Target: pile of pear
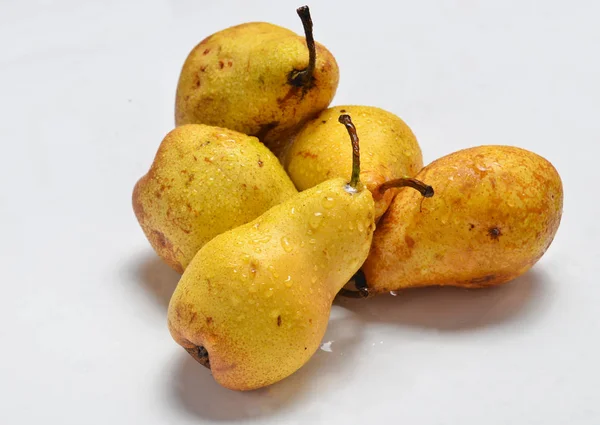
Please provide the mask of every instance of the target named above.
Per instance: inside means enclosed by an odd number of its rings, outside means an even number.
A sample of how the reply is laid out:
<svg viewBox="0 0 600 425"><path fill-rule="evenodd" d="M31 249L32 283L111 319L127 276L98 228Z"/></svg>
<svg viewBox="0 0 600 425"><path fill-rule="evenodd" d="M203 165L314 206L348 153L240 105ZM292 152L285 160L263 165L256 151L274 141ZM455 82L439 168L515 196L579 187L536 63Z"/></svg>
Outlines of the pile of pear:
<svg viewBox="0 0 600 425"><path fill-rule="evenodd" d="M508 282L528 271L548 249L560 224L564 194L559 174L549 161L530 151L510 146L480 146L458 151L423 166L421 148L409 126L395 114L373 106L342 105L330 107L339 83L339 68L328 48L314 41L310 13L306 6L297 9L304 28L304 37L271 23L253 22L227 28L204 39L188 54L177 85L174 129L165 136L147 173L138 181L133 190L133 208L139 224L156 253L181 276L168 308L168 326L174 340L200 363L210 369L216 381L229 389L250 390L273 384L300 369L317 350L325 332L333 300L339 294L368 298L380 293L433 285L484 288ZM356 291L343 287L355 281Z"/></svg>

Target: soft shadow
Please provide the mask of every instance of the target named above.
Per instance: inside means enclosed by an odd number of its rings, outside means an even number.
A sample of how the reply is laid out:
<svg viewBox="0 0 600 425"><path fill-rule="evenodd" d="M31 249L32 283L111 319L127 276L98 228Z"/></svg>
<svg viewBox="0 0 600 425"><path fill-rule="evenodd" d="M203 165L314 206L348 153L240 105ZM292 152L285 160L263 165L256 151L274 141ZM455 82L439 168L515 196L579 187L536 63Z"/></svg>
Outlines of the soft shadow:
<svg viewBox="0 0 600 425"><path fill-rule="evenodd" d="M247 392L237 392L221 387L213 378L209 370L200 365L182 350L181 360L173 384L173 395L177 402L190 413L204 419L216 421L246 420L275 415L282 408L288 409L295 405L301 406L300 401L309 395L311 389L321 391L335 388L347 368L352 368L360 341L362 325L357 315L339 307L334 307L326 334L323 341L332 343L327 345L331 352L320 349L313 355L309 362L289 377L269 387Z"/></svg>
<svg viewBox="0 0 600 425"><path fill-rule="evenodd" d="M150 252L145 255L141 256L134 269L135 278L138 283L144 290L150 294L157 304L166 310L172 295L176 287L181 275L172 269L155 254Z"/></svg>
<svg viewBox="0 0 600 425"><path fill-rule="evenodd" d="M513 320L522 315L532 313L544 299L544 282L547 278L543 271L534 269L524 275L506 284L491 288L473 289L465 289L450 287L439 287L417 288L398 292L397 296L386 294L379 295L371 299L352 299L337 297L336 304L350 309L366 320L374 322L396 323L410 326L450 331L467 330L480 327L496 325Z"/></svg>

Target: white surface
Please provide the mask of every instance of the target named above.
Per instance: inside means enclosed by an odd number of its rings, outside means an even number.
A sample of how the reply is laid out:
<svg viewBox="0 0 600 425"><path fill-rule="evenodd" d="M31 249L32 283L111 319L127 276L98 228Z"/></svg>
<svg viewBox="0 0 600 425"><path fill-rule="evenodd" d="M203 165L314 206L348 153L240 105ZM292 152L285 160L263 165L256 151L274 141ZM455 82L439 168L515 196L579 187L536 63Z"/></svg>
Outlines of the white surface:
<svg viewBox="0 0 600 425"><path fill-rule="evenodd" d="M183 60L193 45L214 31L246 21L265 20L302 31L294 11L298 1L13 1L0 2L0 139L2 150L0 213L3 306L0 310L2 357L0 364L0 424L190 424L252 422L270 424L338 423L592 425L600 423L599 387L600 325L598 160L600 139L600 1L556 1L313 1L312 8L316 37L334 52L342 71L336 103L374 104L401 115L418 135L427 162L459 148L492 143L516 144L551 159L562 175L566 194L563 221L553 245L534 270L513 284L492 290L474 291L428 289L367 301L344 301L335 306L325 341L332 352L320 350L300 372L268 389L240 394L221 388L170 339L166 324L166 305L178 276L155 258L135 220L129 200L134 183L146 171L162 138L173 126L174 89Z"/></svg>

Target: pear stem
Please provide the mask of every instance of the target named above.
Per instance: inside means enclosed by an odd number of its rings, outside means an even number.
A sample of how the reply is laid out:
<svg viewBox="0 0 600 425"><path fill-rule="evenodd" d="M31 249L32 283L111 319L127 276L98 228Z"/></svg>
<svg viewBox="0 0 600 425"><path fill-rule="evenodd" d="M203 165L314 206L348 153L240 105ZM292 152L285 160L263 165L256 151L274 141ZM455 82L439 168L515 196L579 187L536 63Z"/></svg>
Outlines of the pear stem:
<svg viewBox="0 0 600 425"><path fill-rule="evenodd" d="M434 194L434 190L431 186L427 185L421 181L413 178L401 178L392 180L379 185L378 190L381 195L387 190L391 188L406 187L410 187L420 192L423 197L428 198L432 197Z"/></svg>
<svg viewBox="0 0 600 425"><path fill-rule="evenodd" d="M289 77L289 83L296 87L309 87L312 82L316 63L316 48L313 33L313 25L308 5L297 8L297 13L302 22L305 34L306 42L309 52L309 60L307 68L299 71L297 70L292 71Z"/></svg>
<svg viewBox="0 0 600 425"><path fill-rule="evenodd" d="M358 298L362 299L367 298L371 296L367 283L366 278L362 270L359 270L353 277L354 284L356 291L343 288L337 294L349 298Z"/></svg>
<svg viewBox="0 0 600 425"><path fill-rule="evenodd" d="M349 115L345 114L339 116L339 122L343 124L346 128L351 139L353 152L352 165L352 171L351 178L349 184L352 188L358 190L358 186L360 174L360 157L359 140L356 129Z"/></svg>

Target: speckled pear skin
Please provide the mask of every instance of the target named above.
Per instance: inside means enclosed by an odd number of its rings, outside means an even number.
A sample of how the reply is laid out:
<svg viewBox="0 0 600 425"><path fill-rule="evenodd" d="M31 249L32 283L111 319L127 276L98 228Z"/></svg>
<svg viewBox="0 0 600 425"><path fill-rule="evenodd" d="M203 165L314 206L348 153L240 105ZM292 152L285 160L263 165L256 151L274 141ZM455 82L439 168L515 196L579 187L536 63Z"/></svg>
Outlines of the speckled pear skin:
<svg viewBox="0 0 600 425"><path fill-rule="evenodd" d="M185 271L172 297L168 312L168 324L173 338L198 360L211 368L212 374L217 382L230 389L248 390L270 385L290 375L307 362L317 349L325 332L333 299L364 262L368 253L374 228L374 205L370 192L364 189L356 193L347 193L345 179L332 179L301 193L268 211L254 221L217 236L201 249ZM208 358L201 356L207 352Z"/></svg>
<svg viewBox="0 0 600 425"><path fill-rule="evenodd" d="M288 77L293 71L307 69L309 52L304 38L289 30L269 23L252 22L225 29L206 38L191 51L182 68L177 89L175 115L176 124L201 123L229 128L243 133L256 136L271 149L277 153L284 147L296 127L328 106L334 97L339 82L339 68L333 56L322 44L316 43L316 66L312 83L307 87L296 87L290 84Z"/></svg>
<svg viewBox="0 0 600 425"><path fill-rule="evenodd" d="M411 129L397 116L380 108L365 106L343 105L329 108L303 126L286 152L283 160L286 170L300 192L333 177L341 177L349 175L352 166L351 147L347 142L346 131L337 121L340 114L349 113L360 136L361 162L361 179L372 193L375 201L375 216L377 221L388 207L398 189L387 190L383 195L376 189L384 182L404 177L414 177L423 167L422 153L419 145Z"/></svg>
<svg viewBox="0 0 600 425"><path fill-rule="evenodd" d="M162 142L149 172L138 181L134 188L132 200L135 214L145 234L158 255L173 268L181 273L204 244L219 234L255 219L270 208L294 196L297 191L275 156L256 138L226 129L204 125L191 124L178 127L169 133Z"/></svg>
<svg viewBox="0 0 600 425"><path fill-rule="evenodd" d="M560 223L563 203L563 191L560 176L550 162L538 155L523 149L507 146L481 146L459 151L439 159L425 167L416 177L435 188L435 196L424 199L414 190L402 188L378 225L369 257L363 267L370 291L374 293L431 285L447 285L471 288L487 287L507 282L525 273L540 259L552 242Z"/></svg>

